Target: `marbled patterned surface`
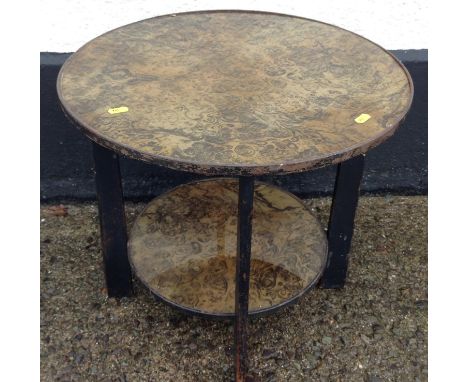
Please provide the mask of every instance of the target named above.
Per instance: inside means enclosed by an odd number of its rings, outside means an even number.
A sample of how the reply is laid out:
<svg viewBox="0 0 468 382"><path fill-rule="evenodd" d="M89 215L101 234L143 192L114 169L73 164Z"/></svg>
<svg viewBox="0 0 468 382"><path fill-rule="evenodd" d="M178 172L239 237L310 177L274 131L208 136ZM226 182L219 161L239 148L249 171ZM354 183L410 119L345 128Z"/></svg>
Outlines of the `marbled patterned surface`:
<svg viewBox="0 0 468 382"><path fill-rule="evenodd" d="M365 152L391 135L407 112L411 103L413 91L411 80L404 67L382 48L356 34L319 22L285 15L239 11L215 11L190 13L159 17L128 25L102 35L84 46L67 61L60 72L57 85L60 99L66 113L90 138L124 155L173 168L207 174L254 174L298 172L340 161ZM128 113L110 114L107 109L128 106ZM364 123L356 123L355 118L362 114L368 114L372 117Z"/></svg>
<svg viewBox="0 0 468 382"><path fill-rule="evenodd" d="M234 311L237 222L237 180L224 178L207 180L180 186L150 202L133 226L129 241L129 257L136 275L155 294L177 305L205 314L232 315ZM318 280L326 261L327 243L323 229L308 209L295 197L275 187L256 183L254 204L250 296L249 311L260 312L298 297Z"/></svg>

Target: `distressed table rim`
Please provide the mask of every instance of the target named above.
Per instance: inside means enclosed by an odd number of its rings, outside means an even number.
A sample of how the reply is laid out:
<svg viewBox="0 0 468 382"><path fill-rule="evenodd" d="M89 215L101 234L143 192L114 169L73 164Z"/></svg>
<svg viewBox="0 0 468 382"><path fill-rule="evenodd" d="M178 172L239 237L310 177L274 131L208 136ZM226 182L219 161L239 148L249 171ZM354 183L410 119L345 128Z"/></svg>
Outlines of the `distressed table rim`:
<svg viewBox="0 0 468 382"><path fill-rule="evenodd" d="M97 37L101 37L123 28L149 20L196 14L231 13L259 14L295 18L325 25L344 31L360 38L379 48L393 59L403 71L407 79L409 88L409 101L403 112L396 116L397 122L385 128L379 133L368 139L340 150L319 155L306 160L287 160L281 163L260 164L238 163L213 163L152 154L138 150L129 145L107 137L88 124L82 122L65 101L61 87L62 83L61 78L71 60L67 60L62 66L59 72L56 85L60 106L71 123L89 138L96 143L129 158L172 169L205 175L249 176L289 174L308 171L329 165L340 163L356 156L364 154L371 149L377 146L393 135L404 120L410 110L414 96L414 87L412 79L407 69L396 56L378 44L356 33L329 23L300 16L274 12L251 10L221 9L223 10L206 10L175 13L151 17L124 25L106 32ZM92 39L77 50L75 54L96 40Z"/></svg>

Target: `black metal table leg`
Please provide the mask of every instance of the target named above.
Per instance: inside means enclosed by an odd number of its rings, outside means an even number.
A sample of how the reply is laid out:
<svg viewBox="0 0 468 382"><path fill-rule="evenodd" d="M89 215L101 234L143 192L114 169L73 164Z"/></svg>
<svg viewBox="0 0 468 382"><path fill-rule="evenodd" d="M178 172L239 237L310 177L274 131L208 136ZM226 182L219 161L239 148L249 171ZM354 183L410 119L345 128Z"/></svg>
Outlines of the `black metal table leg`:
<svg viewBox="0 0 468 382"><path fill-rule="evenodd" d="M132 292L132 283L131 270L127 255L127 234L120 172L119 159L117 154L93 142L93 150L95 166L95 178L99 212L101 235L101 243L104 262L104 267L108 296L111 297L120 297L129 296Z"/></svg>
<svg viewBox="0 0 468 382"><path fill-rule="evenodd" d="M235 364L236 382L241 382L246 381L248 368L247 347L247 338L249 291L250 261L251 251L252 220L254 187L254 177L239 177L239 184L238 215L237 240L236 284L235 303Z"/></svg>
<svg viewBox="0 0 468 382"><path fill-rule="evenodd" d="M364 156L360 155L339 164L337 170L334 192L329 221L328 228L328 259L326 268L321 281L321 286L325 288L341 288L345 284L348 266L348 258L353 234L355 213L358 202L360 185L364 167Z"/></svg>

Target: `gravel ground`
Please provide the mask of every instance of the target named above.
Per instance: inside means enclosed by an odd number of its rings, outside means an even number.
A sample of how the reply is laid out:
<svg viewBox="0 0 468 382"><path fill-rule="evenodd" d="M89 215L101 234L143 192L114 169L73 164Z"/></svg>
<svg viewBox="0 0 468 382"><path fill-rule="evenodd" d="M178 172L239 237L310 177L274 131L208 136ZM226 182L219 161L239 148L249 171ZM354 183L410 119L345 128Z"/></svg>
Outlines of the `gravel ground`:
<svg viewBox="0 0 468 382"><path fill-rule="evenodd" d="M427 381L427 198L422 196L402 197L361 197L358 213L347 284L343 290L314 289L296 304L268 317L251 320L249 346L252 371L258 381ZM96 205L91 203L76 203L63 206L43 205L41 209L41 381L229 381L233 379L233 330L230 321L216 321L186 316L154 300L145 288L136 281L134 298L108 299L105 292L99 245L99 231ZM308 201L325 226L330 203L329 197ZM144 204L127 204L129 226Z"/></svg>

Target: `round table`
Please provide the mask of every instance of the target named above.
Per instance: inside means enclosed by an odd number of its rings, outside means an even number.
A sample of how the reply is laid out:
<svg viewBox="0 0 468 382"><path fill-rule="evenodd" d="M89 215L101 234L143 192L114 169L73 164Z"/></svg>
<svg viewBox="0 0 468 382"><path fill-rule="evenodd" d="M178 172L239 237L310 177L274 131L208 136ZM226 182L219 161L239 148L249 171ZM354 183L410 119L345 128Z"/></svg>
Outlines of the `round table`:
<svg viewBox="0 0 468 382"><path fill-rule="evenodd" d="M247 315L271 312L298 299L321 279L325 287L340 287L344 282L364 154L393 134L409 110L413 95L412 81L406 69L396 58L376 44L356 34L325 23L287 15L248 11L203 11L160 16L135 23L108 32L86 44L68 59L59 73L57 87L60 102L68 118L94 142L96 181L101 223L101 235L108 290L111 296L127 295L131 290L131 270L158 298L184 311L211 317L235 317L236 377L239 381L247 379ZM118 158L117 154L174 169L219 177L180 186L152 200L138 218L127 241ZM333 163L339 163L327 238L316 219L298 198L274 186L254 181L255 176L307 171Z"/></svg>

